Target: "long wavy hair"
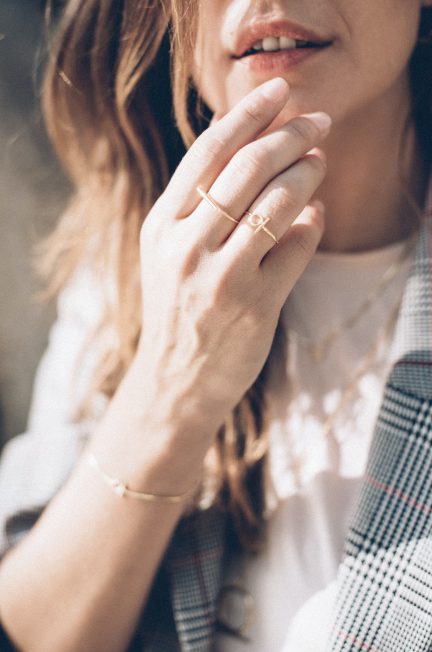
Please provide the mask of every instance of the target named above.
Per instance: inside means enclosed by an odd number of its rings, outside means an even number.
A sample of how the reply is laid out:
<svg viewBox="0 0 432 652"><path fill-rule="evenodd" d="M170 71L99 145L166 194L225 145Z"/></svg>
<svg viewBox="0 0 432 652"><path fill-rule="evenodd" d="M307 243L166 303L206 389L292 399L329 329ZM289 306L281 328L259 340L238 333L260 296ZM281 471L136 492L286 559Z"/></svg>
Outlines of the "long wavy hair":
<svg viewBox="0 0 432 652"><path fill-rule="evenodd" d="M100 393L112 398L134 355L141 332L139 234L143 220L164 188L185 150L207 123L207 111L199 101L191 81L193 51L197 26L198 0L68 0L54 34L43 89L43 105L49 133L61 160L76 189L69 206L52 235L42 244L41 269L49 277L49 294L54 295L67 284L91 246L91 262L95 274L112 274L116 288L114 304L107 305L95 337L105 329L114 330L117 342L101 355L77 419L84 418L91 410L91 398ZM265 507L263 474L267 448L264 387L266 369L265 365L263 371L218 432L212 451L217 500L231 515L240 544L250 549L256 549L263 540ZM425 164L429 166L432 149L432 47L427 38L432 29L432 11L425 9L422 15L420 38L411 62L413 108L411 116L420 137Z"/></svg>

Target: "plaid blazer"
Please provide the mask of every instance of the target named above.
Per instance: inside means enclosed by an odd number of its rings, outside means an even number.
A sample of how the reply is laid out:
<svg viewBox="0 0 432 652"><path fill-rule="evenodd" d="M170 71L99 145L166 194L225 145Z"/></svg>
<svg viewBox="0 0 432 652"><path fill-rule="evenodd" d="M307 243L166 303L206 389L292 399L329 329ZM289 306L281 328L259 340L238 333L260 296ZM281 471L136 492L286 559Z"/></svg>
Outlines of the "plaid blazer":
<svg viewBox="0 0 432 652"><path fill-rule="evenodd" d="M327 652L432 652L432 230L429 218L423 225L411 269L393 341L396 362L388 378L377 422L361 493L353 514L338 575L338 590L331 634L327 644ZM227 519L220 510L213 508L188 517L179 523L157 575L149 600L128 652L208 652L212 649L217 619L217 599L222 580L224 559L227 552ZM9 541L18 540L33 524L38 514L19 510L7 518L6 529Z"/></svg>

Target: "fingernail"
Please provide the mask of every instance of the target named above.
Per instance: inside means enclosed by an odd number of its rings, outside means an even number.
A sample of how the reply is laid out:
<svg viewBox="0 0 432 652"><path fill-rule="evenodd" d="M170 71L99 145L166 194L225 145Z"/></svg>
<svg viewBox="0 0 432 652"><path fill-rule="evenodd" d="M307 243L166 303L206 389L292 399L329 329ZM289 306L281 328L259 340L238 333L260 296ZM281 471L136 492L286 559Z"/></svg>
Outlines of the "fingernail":
<svg viewBox="0 0 432 652"><path fill-rule="evenodd" d="M288 91L288 85L286 81L282 78L278 77L279 78L274 78L262 85L261 84L260 90L261 94L266 98L274 102L278 102L287 97Z"/></svg>
<svg viewBox="0 0 432 652"><path fill-rule="evenodd" d="M311 206L316 208L321 214L324 214L325 212L325 207L324 203L320 200L316 199L317 200L313 200L310 204Z"/></svg>
<svg viewBox="0 0 432 652"><path fill-rule="evenodd" d="M330 116L326 113L322 112L313 112L315 113L304 114L304 118L305 117L316 125L321 132L325 135L328 133L332 124L332 120Z"/></svg>

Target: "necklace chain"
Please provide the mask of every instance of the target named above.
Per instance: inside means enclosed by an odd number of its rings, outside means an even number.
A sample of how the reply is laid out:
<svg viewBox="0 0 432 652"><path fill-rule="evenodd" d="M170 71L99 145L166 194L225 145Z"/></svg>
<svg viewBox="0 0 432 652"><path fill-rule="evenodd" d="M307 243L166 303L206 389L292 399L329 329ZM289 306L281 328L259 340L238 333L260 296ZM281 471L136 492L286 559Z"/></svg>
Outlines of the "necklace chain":
<svg viewBox="0 0 432 652"><path fill-rule="evenodd" d="M353 375L343 390L336 407L327 417L323 423L322 430L324 437L332 443L338 460L339 458L339 446L333 435L333 428L339 416L351 398L358 385L359 381L373 364L380 349L389 338L395 326L403 299L399 299L391 312L388 320L379 331L377 336L372 346L358 365ZM297 487L301 487L300 476L300 472L304 462L302 453L296 455L292 453L291 464L291 471L293 475L294 482ZM298 390L298 384L291 376L290 381L295 390L294 395ZM295 401L294 397L291 401Z"/></svg>
<svg viewBox="0 0 432 652"><path fill-rule="evenodd" d="M322 338L317 342L312 341L310 338L303 334L297 334L298 339L303 342L313 361L318 364L325 358L334 342L345 332L354 327L357 322L371 307L390 284L400 270L401 266L410 255L414 242L414 236L409 238L400 258L387 268L375 289L367 295L366 299L360 304L353 314L336 326L331 329L329 333Z"/></svg>

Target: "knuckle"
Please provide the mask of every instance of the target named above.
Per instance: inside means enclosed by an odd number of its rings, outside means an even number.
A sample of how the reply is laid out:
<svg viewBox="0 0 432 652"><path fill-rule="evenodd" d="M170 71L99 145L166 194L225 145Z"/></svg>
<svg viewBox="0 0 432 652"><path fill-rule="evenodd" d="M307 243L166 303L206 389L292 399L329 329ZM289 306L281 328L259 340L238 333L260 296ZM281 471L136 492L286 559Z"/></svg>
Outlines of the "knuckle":
<svg viewBox="0 0 432 652"><path fill-rule="evenodd" d="M313 172L318 174L319 177L324 176L326 169L326 164L324 160L317 156L314 155L310 155L305 158L305 163L311 168Z"/></svg>
<svg viewBox="0 0 432 652"><path fill-rule="evenodd" d="M316 239L313 232L311 228L308 228L303 225L298 225L294 232L294 244L296 249L300 250L308 256L306 257L311 257L315 252L317 244Z"/></svg>
<svg viewBox="0 0 432 652"><path fill-rule="evenodd" d="M227 144L221 135L209 129L208 131L199 136L190 149L191 154L199 160L207 161L211 158L216 158L222 154L226 150Z"/></svg>
<svg viewBox="0 0 432 652"><path fill-rule="evenodd" d="M173 233L170 239L170 247L172 259L178 274L183 278L198 274L199 279L203 271L206 267L206 261L208 254L205 239L202 233L191 232L186 218L181 224L179 228Z"/></svg>
<svg viewBox="0 0 432 652"><path fill-rule="evenodd" d="M247 119L249 119L259 124L262 122L263 114L262 107L258 102L254 102L250 101L244 108L244 111Z"/></svg>
<svg viewBox="0 0 432 652"><path fill-rule="evenodd" d="M179 265L180 268L179 271L180 278L184 279L192 276L198 267L201 259L201 249L197 246L191 246L185 250L183 255L181 258ZM178 255L177 255L173 254L176 259Z"/></svg>
<svg viewBox="0 0 432 652"><path fill-rule="evenodd" d="M317 140L319 135L318 129L315 127L311 121L305 118L300 116L290 122L289 127L289 132L295 137L305 141L310 144Z"/></svg>
<svg viewBox="0 0 432 652"><path fill-rule="evenodd" d="M215 297L220 301L222 297L233 293L234 288L236 284L235 277L236 279L236 270L234 261L227 261L224 266L220 269L218 274L217 279L214 285Z"/></svg>
<svg viewBox="0 0 432 652"><path fill-rule="evenodd" d="M268 158L262 148L262 147L254 143L244 147L232 160L236 168L242 175L246 175L254 177L259 177L269 166Z"/></svg>
<svg viewBox="0 0 432 652"><path fill-rule="evenodd" d="M299 203L299 200L294 193L292 189L288 186L284 187L282 186L278 191L278 202L283 206L285 211L291 212L293 211L297 211Z"/></svg>

